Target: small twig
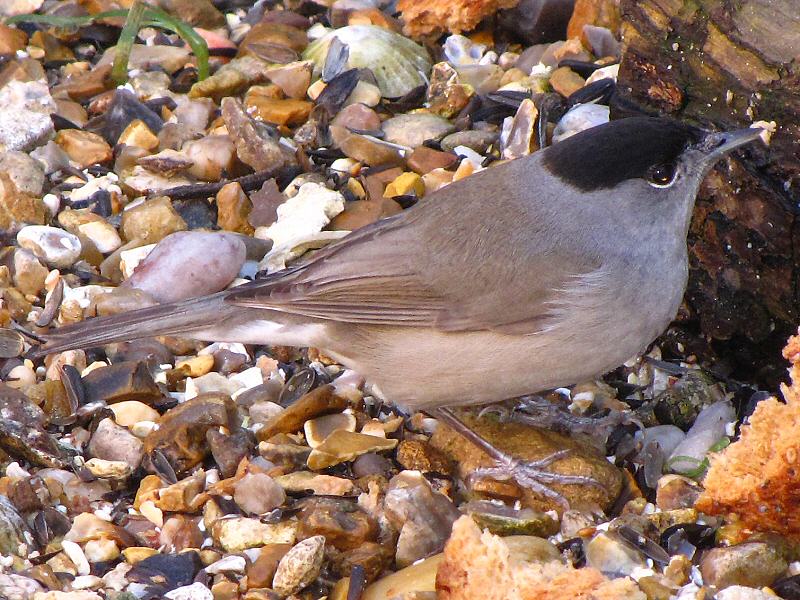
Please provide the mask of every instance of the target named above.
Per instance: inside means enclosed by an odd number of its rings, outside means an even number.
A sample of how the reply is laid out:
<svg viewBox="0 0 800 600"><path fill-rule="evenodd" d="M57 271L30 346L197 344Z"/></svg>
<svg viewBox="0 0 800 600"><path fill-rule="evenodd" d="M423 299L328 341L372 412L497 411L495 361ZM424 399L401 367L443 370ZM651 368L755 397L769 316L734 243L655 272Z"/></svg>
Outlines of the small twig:
<svg viewBox="0 0 800 600"><path fill-rule="evenodd" d="M276 170L272 169L250 174L236 178L224 180L212 183L192 184L178 186L157 192L153 192L148 196L152 197L166 195L175 200L206 198L213 196L229 183L234 182L238 182L244 191L250 191L259 188L262 184L276 175Z"/></svg>

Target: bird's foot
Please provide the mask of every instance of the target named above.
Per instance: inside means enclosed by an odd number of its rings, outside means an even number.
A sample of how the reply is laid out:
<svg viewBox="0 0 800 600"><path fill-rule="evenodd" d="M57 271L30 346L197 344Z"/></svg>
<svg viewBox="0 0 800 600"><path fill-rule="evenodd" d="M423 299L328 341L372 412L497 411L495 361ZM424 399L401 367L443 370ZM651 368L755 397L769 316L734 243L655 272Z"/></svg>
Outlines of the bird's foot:
<svg viewBox="0 0 800 600"><path fill-rule="evenodd" d="M559 474L546 469L553 463L567 456L572 451L565 449L553 453L542 459L531 461L521 460L505 454L496 459L496 463L494 467L479 468L473 473L473 477L486 477L502 481L509 480L514 480L520 485L556 502L565 508L569 509L568 499L552 488L552 484L569 485L589 485L605 490L605 486L600 482L588 476Z"/></svg>

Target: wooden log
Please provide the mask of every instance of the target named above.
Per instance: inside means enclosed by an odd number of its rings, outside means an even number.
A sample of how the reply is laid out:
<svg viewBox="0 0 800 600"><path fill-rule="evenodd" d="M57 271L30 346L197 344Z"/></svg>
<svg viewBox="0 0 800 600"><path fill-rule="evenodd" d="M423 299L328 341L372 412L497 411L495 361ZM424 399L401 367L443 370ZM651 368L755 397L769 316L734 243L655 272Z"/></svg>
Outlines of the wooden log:
<svg viewBox="0 0 800 600"><path fill-rule="evenodd" d="M800 326L800 293L798 289L800 237L798 218L800 203L800 11L796 0L621 0L623 52L619 76L620 96L649 110L670 114L706 127L720 129L743 127L759 120L775 121L778 127L769 148L754 143L718 165L702 185L690 233L690 281L686 296L688 311L678 326L710 342L706 347L710 360L726 359L731 377L773 385L785 376L785 364L779 353L786 338Z"/></svg>

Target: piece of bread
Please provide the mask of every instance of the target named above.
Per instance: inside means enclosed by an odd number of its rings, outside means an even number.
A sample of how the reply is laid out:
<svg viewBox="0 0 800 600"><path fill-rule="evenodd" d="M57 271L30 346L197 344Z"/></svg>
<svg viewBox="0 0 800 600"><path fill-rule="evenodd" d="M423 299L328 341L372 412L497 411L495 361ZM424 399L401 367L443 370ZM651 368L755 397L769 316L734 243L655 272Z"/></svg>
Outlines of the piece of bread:
<svg viewBox="0 0 800 600"><path fill-rule="evenodd" d="M777 532L800 541L800 513L797 509L800 490L800 336L792 336L782 354L791 362L791 386L781 385L781 391L787 403L782 403L773 397L759 403L748 424L742 427L740 439L721 452L710 457L710 467L703 483L705 490L696 503L696 509L708 514L720 514L735 513L746 526L756 530Z"/></svg>
<svg viewBox="0 0 800 600"><path fill-rule="evenodd" d="M397 7L402 14L404 25L403 30L405 34L416 38L432 34L440 34L444 32L457 33L474 29L480 21L501 9L511 8L517 5L519 0L398 0Z"/></svg>
<svg viewBox="0 0 800 600"><path fill-rule="evenodd" d="M575 569L558 561L542 562L526 562L517 555L502 538L480 529L470 517L462 516L454 524L450 538L444 550L444 559L438 570L436 582L437 600L645 600L646 596L630 578L608 580L597 569L587 568Z"/></svg>

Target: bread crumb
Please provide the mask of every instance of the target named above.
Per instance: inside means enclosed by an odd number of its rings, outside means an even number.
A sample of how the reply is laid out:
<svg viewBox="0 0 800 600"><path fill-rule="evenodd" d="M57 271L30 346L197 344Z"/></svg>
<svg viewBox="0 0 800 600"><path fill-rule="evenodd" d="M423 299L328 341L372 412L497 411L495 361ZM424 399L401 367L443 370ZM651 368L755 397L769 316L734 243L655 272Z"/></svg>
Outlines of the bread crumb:
<svg viewBox="0 0 800 600"><path fill-rule="evenodd" d="M417 38L431 34L440 34L444 32L457 33L474 29L480 21L501 9L511 8L517 5L520 0L455 0L447 2L442 0L398 0L397 7L401 13L404 24L403 31L406 35Z"/></svg>
<svg viewBox="0 0 800 600"><path fill-rule="evenodd" d="M740 439L721 452L710 457L710 467L703 483L705 488L696 504L697 509L707 514L736 513L746 526L756 530L776 532L800 541L800 513L797 509L799 504L796 491L800 488L800 336L792 336L784 349L783 356L791 362L791 386L782 385L781 389L785 404L774 398L759 402L747 425L742 426Z"/></svg>
<svg viewBox="0 0 800 600"><path fill-rule="evenodd" d="M436 584L437 600L560 600L566 598L577 600L645 600L646 596L630 578L609 580L598 570L590 568L576 569L556 561L537 563L526 562L516 557L503 539L486 531L482 532L470 517L462 516L454 524L450 538L444 550L444 559L438 570Z"/></svg>

